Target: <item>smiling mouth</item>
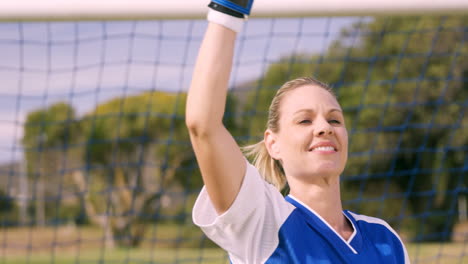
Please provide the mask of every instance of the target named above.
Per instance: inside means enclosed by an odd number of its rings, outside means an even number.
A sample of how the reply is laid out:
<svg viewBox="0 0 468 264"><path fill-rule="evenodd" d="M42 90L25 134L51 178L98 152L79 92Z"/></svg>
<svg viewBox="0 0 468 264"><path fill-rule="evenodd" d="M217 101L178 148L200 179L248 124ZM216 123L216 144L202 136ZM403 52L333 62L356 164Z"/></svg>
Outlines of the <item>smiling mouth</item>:
<svg viewBox="0 0 468 264"><path fill-rule="evenodd" d="M309 150L310 152L317 151L336 151L338 150L331 146L318 146L320 147L316 147Z"/></svg>

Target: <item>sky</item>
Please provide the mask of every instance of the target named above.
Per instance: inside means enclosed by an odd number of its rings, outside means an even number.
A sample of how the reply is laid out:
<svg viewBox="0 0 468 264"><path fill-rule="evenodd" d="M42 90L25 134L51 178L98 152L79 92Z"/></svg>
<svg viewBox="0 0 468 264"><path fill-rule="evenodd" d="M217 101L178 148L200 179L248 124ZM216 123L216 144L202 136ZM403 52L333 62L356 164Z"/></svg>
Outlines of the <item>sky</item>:
<svg viewBox="0 0 468 264"><path fill-rule="evenodd" d="M80 116L88 112L98 104L119 96L126 96L154 89L174 92L187 90L197 53L207 22L203 20L158 20L160 21L54 22L0 23L0 164L22 159L22 151L20 143L23 133L22 127L28 112L46 107L60 101L65 101L73 105ZM349 26L359 19L351 17L335 17L337 18L277 19L250 19L246 22L237 42L235 54L234 66L231 78L231 86L261 77L270 64L285 56L295 53L323 53L343 28Z"/></svg>

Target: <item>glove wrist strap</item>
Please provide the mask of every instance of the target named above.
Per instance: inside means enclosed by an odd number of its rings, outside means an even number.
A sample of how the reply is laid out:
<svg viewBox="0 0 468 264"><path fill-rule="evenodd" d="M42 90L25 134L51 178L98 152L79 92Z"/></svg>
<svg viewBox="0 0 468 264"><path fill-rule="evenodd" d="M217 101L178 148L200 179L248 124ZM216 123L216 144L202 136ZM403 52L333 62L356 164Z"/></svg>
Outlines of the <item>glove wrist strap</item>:
<svg viewBox="0 0 468 264"><path fill-rule="evenodd" d="M244 23L244 19L230 15L227 14L213 9L209 9L207 17L207 20L223 26L232 30L238 33L239 32L241 31Z"/></svg>
<svg viewBox="0 0 468 264"><path fill-rule="evenodd" d="M244 14L241 13L231 9L218 4L219 3L211 2L210 2L208 6L210 8L223 13L239 18L243 18L245 17Z"/></svg>

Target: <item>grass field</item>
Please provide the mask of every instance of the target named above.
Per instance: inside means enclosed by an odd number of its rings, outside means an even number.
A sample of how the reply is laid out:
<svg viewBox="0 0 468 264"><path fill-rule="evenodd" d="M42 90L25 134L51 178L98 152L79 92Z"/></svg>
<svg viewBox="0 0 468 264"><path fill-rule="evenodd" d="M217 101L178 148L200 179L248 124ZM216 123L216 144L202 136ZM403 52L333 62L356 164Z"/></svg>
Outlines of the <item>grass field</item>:
<svg viewBox="0 0 468 264"><path fill-rule="evenodd" d="M201 232L196 228L173 225L157 225L150 228L146 233L147 237L139 248L121 249L123 248L110 249L103 246L102 231L98 228L89 227L81 228L68 227L54 228L20 228L0 230L0 264L44 264L48 263L67 264L82 264L86 263L115 264L119 263L134 264L150 263L154 264L177 263L227 263L225 252L215 247L208 247L201 250L195 246L200 245ZM468 263L468 241L464 243L442 243L406 244L412 263L457 264ZM179 238L175 241L169 242L173 238ZM208 241L203 242L209 245Z"/></svg>
<svg viewBox="0 0 468 264"><path fill-rule="evenodd" d="M64 253L59 252L54 256L45 252L29 255L31 256L17 256L0 259L0 263L11 264L24 264L28 263L35 264L47 264L51 263L64 264L99 263L108 264L127 263L125 264L158 263L205 263L209 264L220 263L229 263L226 259L226 255L221 249L205 249L202 251L195 249L158 249L154 250L146 249L133 249L129 250L121 249L100 251L96 249L83 251L79 253Z"/></svg>

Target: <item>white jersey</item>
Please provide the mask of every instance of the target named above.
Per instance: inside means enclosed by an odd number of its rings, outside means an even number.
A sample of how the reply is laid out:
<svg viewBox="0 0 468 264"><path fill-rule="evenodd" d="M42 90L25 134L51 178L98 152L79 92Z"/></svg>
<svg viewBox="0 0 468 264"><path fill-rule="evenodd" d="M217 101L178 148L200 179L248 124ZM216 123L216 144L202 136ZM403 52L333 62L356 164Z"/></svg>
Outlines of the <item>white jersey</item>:
<svg viewBox="0 0 468 264"><path fill-rule="evenodd" d="M386 222L380 219L356 214L345 210L343 213L353 226L354 232L348 240L344 240L324 219L310 208L294 197L290 195L284 198L276 188L262 179L257 169L248 163L245 176L240 190L235 200L229 209L223 215L218 215L213 206L204 187L195 204L193 211L193 222L199 226L208 237L228 252L232 263L371 263L409 263L407 251L397 234Z"/></svg>

